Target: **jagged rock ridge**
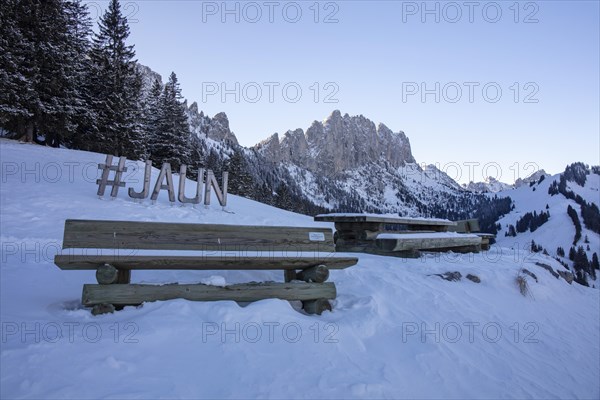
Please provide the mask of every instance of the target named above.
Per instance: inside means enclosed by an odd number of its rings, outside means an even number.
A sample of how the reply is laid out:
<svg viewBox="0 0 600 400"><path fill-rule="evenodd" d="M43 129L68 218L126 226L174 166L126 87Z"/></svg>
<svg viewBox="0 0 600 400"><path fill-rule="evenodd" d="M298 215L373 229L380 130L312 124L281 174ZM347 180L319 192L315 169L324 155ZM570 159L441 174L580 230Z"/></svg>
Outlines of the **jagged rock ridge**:
<svg viewBox="0 0 600 400"><path fill-rule="evenodd" d="M277 133L254 147L259 154L274 162L291 163L312 172L318 171L330 177L370 164L379 164L386 163L393 168L398 168L415 161L412 155L409 140L402 131L395 133L383 124L376 126L373 122L361 115L357 116L341 115L340 111L336 110L323 122L316 121L307 129L306 133L301 129L287 131L281 139Z"/></svg>

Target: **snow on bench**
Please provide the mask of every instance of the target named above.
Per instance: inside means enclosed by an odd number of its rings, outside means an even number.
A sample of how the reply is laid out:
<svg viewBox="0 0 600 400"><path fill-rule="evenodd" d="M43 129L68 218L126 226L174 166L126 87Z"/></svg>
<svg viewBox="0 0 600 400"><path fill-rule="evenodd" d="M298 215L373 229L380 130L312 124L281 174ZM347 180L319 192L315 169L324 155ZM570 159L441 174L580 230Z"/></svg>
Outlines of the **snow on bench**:
<svg viewBox="0 0 600 400"><path fill-rule="evenodd" d="M429 250L434 250L438 251L445 250L466 251L470 249L472 251L478 251L481 244L481 239L478 235L472 234L463 234L452 232L434 232L432 233L387 233L379 234L375 241L377 247L385 251L389 251L393 252L400 251Z"/></svg>

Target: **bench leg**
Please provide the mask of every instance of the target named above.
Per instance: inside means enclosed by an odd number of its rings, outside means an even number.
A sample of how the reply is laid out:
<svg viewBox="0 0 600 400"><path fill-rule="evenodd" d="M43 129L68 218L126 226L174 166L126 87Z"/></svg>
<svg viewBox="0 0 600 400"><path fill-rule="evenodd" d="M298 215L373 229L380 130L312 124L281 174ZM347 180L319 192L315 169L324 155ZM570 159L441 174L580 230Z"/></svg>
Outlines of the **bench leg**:
<svg viewBox="0 0 600 400"><path fill-rule="evenodd" d="M98 267L96 273L96 278L99 284L126 284L130 283L131 274L131 270L126 270L118 269L113 266L109 264L105 264Z"/></svg>
<svg viewBox="0 0 600 400"><path fill-rule="evenodd" d="M114 313L115 309L116 309L114 305L104 303L106 304L100 304L93 306L92 311L92 315L98 315L110 313Z"/></svg>
<svg viewBox="0 0 600 400"><path fill-rule="evenodd" d="M102 285L121 284L129 284L131 277L131 270L126 270L118 269L109 264L105 264L98 267L96 273L97 282ZM121 310L125 307L121 305L115 305L108 303L101 304L93 305L92 312L93 315L98 315L115 312L117 310Z"/></svg>
<svg viewBox="0 0 600 400"><path fill-rule="evenodd" d="M286 282L290 282L297 279L297 274L296 270L285 270L284 273L284 281Z"/></svg>
<svg viewBox="0 0 600 400"><path fill-rule="evenodd" d="M329 275L329 269L324 265L319 265L317 266L302 270L296 273L296 279L301 280L307 282L311 282L320 283L324 282L328 279Z"/></svg>
<svg viewBox="0 0 600 400"><path fill-rule="evenodd" d="M124 284L129 284L131 279L131 270L123 270L121 268L118 272L117 282L115 283Z"/></svg>
<svg viewBox="0 0 600 400"><path fill-rule="evenodd" d="M332 311L332 307L330 303L327 299L322 298L320 299L302 301L302 307L304 311L308 314L314 314L321 315L324 310Z"/></svg>

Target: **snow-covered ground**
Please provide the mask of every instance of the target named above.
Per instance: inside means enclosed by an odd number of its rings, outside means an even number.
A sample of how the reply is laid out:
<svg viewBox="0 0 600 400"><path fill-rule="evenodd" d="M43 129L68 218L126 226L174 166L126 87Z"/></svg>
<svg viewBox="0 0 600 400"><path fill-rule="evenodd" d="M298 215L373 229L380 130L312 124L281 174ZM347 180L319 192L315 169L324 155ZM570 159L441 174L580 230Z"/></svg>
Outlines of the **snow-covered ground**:
<svg viewBox="0 0 600 400"><path fill-rule="evenodd" d="M65 218L74 218L268 225L333 226L326 223L314 223L310 217L290 213L231 195L225 213L214 199L210 208L171 205L163 192L155 204L133 202L122 188L117 199L96 197L96 164L104 161L104 155L29 145L0 139L1 174L0 201L1 264L0 268L1 370L1 398L440 398L598 398L600 394L600 336L599 292L554 277L534 262L544 262L556 269L563 268L552 258L508 248L494 247L487 253L458 255L451 253L409 260L360 254L357 266L330 273L338 292L333 311L312 317L297 311L297 305L278 300L264 300L243 307L228 301L205 303L180 300L150 303L94 318L80 303L82 284L95 282L94 271L62 271L53 265L53 256L61 245ZM281 272L201 271L134 271L132 281L233 283L254 280L282 280ZM530 294L522 297L514 280L522 267L537 275L538 282L527 276ZM141 188L143 168L128 162L127 187ZM464 276L460 282L450 282L432 274L458 270ZM463 279L469 273L479 276L481 284Z"/></svg>

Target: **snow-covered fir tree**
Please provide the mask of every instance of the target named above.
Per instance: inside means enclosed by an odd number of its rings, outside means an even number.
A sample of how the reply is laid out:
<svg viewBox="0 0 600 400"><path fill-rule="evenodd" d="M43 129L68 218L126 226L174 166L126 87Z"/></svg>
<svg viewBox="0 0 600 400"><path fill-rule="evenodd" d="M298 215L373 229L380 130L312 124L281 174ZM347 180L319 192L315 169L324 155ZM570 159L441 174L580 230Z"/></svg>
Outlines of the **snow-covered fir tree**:
<svg viewBox="0 0 600 400"><path fill-rule="evenodd" d="M241 149L236 148L227 163L226 167L229 173L229 180L228 187L230 193L250 198L254 198L256 196L255 183Z"/></svg>
<svg viewBox="0 0 600 400"><path fill-rule="evenodd" d="M182 99L180 87L175 73L172 72L164 88L158 103L157 113L155 118L149 117L152 119L147 126L151 135L149 138L151 159L159 167L166 162L170 163L173 168L178 169L181 164L190 164L190 133L189 126ZM157 91L156 81L150 95L149 104L156 102L156 89ZM150 107L155 107L155 104Z"/></svg>
<svg viewBox="0 0 600 400"><path fill-rule="evenodd" d="M86 143L83 147L92 150L137 159L145 157L146 153L146 139L142 128L141 91L141 77L135 68L135 55L134 46L125 44L130 32L126 17L122 13L118 0L111 0L107 10L100 20L98 33L94 37L90 54L91 64L88 83L93 106L96 113L94 125L87 134Z"/></svg>
<svg viewBox="0 0 600 400"><path fill-rule="evenodd" d="M15 133L24 140L30 142L36 140L37 134L44 135L48 144L56 146L75 133L80 120L88 107L82 90L84 77L86 70L86 56L90 23L85 6L78 0L5 0L0 7L0 17L2 21L0 32L0 126Z"/></svg>
<svg viewBox="0 0 600 400"><path fill-rule="evenodd" d="M143 116L143 127L147 141L148 156L152 157L153 148L155 143L159 140L159 126L161 119L161 99L163 91L163 87L159 80L155 79L149 92L145 100Z"/></svg>

